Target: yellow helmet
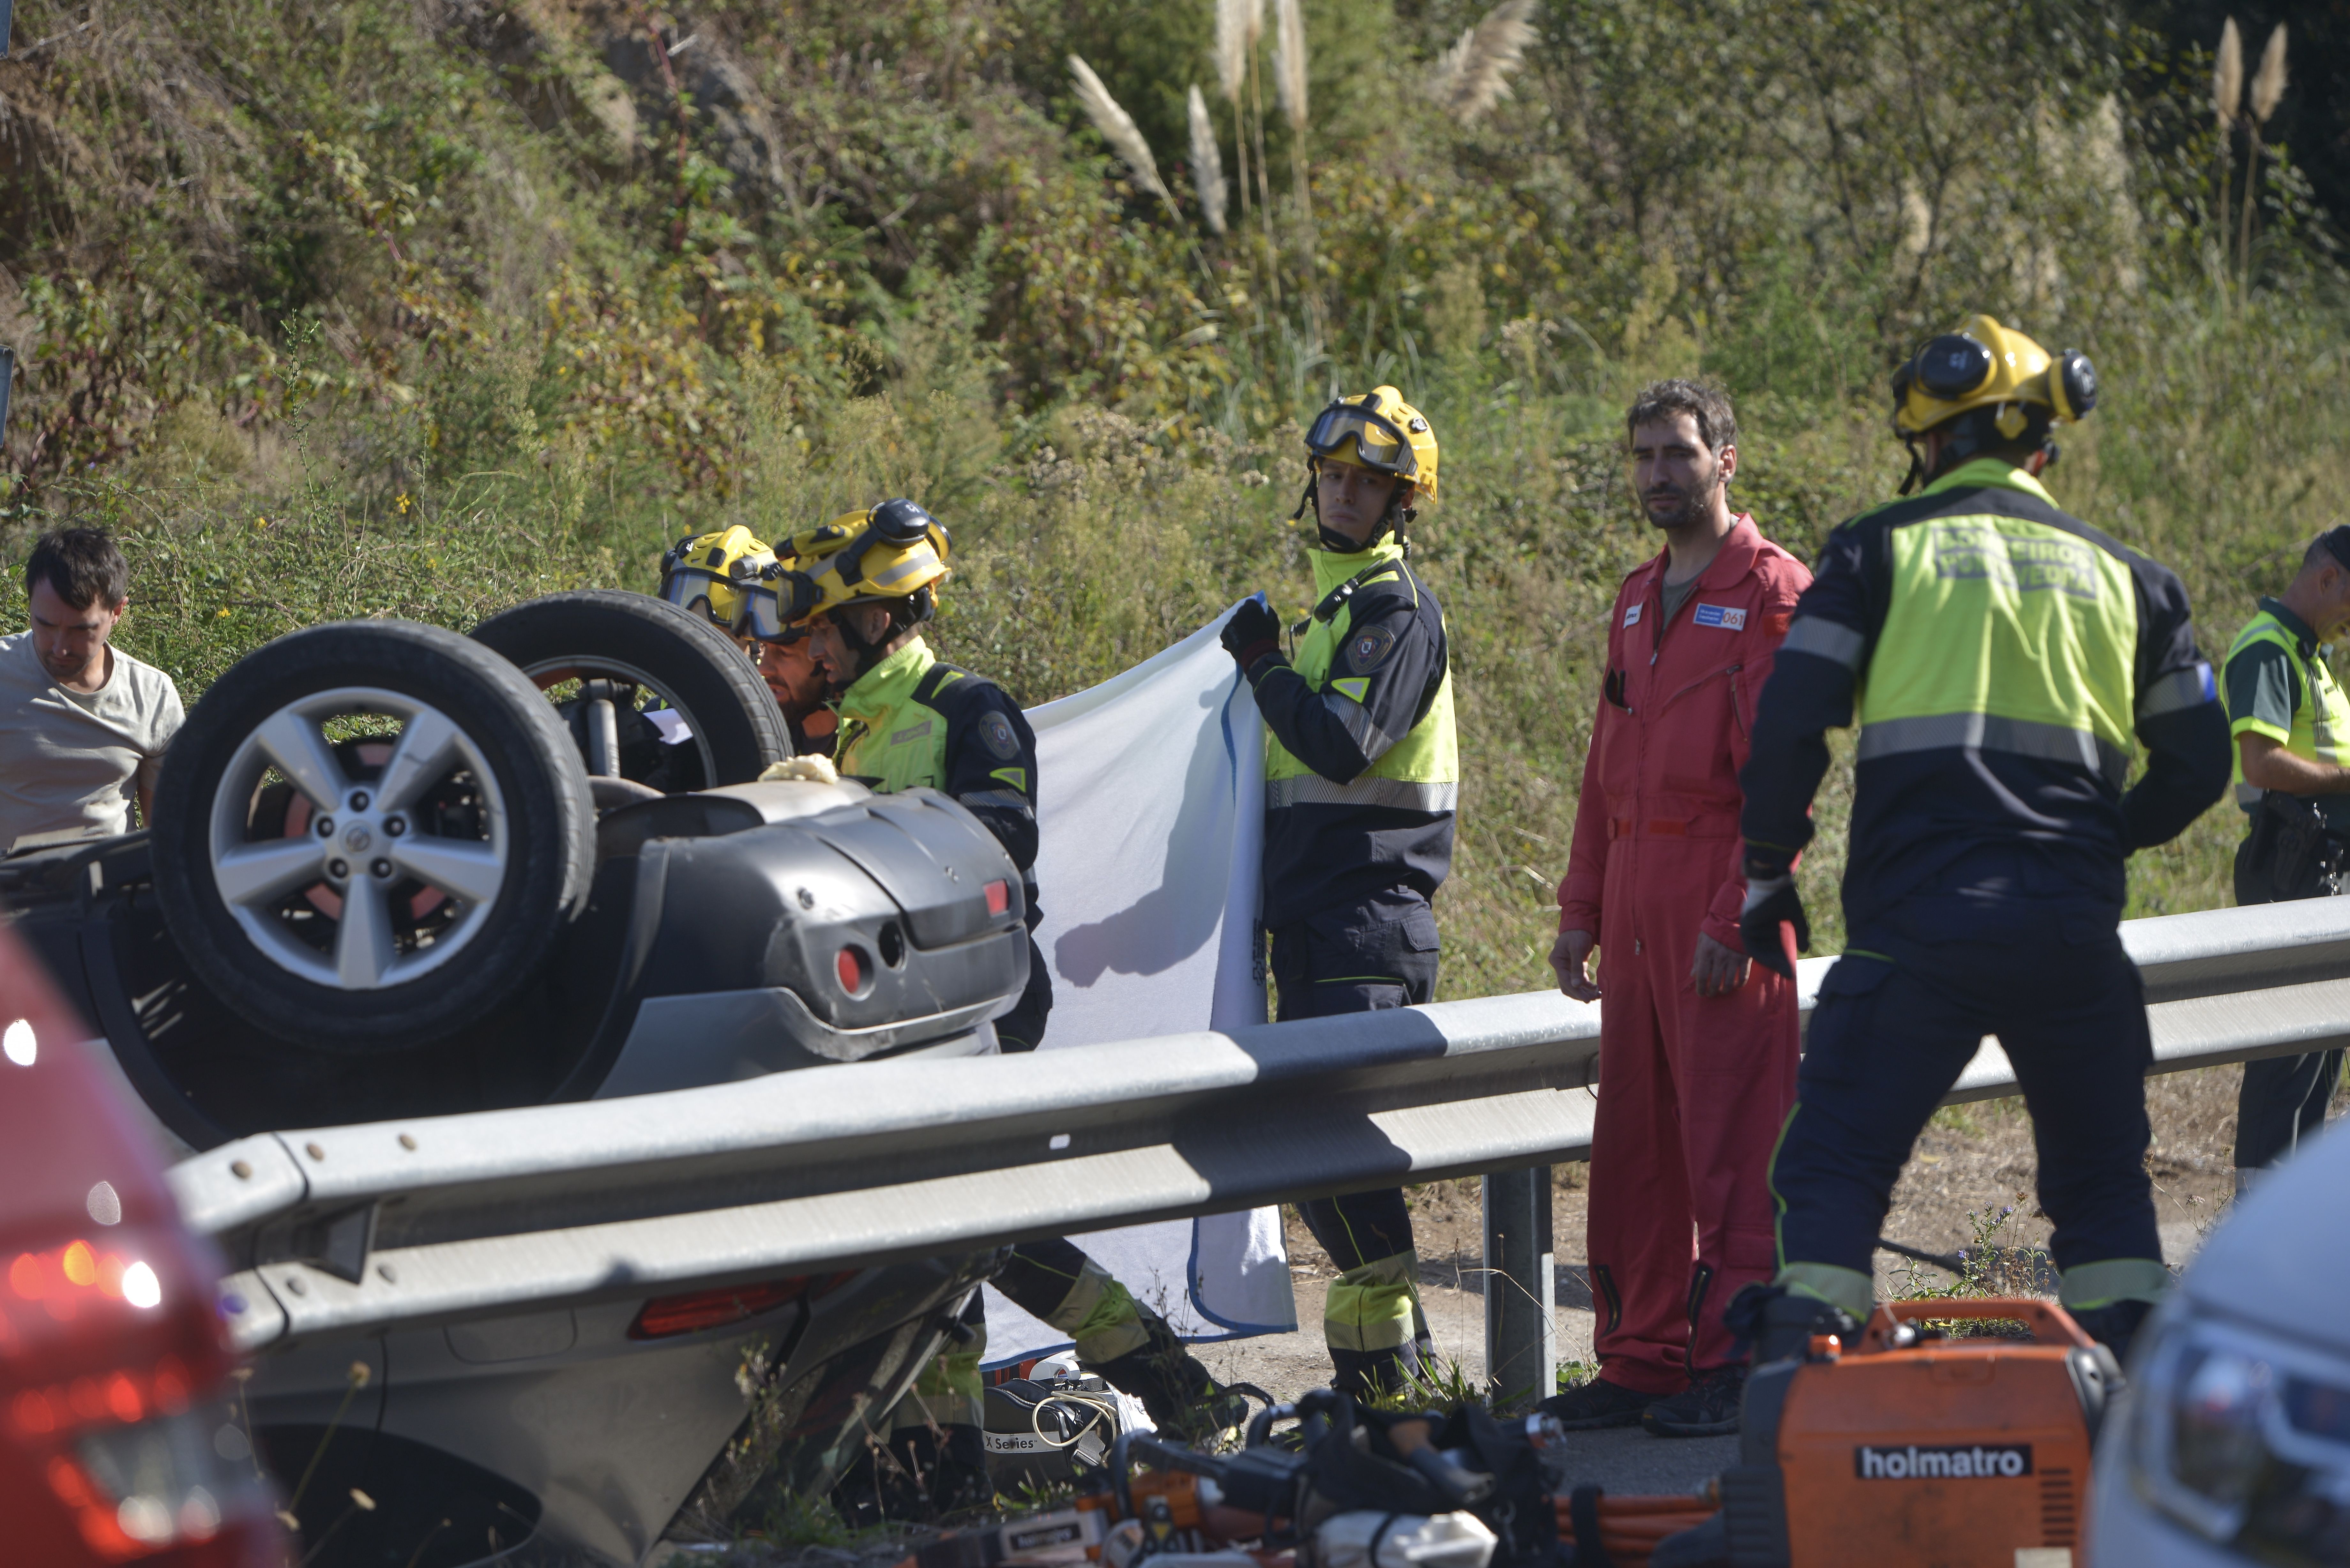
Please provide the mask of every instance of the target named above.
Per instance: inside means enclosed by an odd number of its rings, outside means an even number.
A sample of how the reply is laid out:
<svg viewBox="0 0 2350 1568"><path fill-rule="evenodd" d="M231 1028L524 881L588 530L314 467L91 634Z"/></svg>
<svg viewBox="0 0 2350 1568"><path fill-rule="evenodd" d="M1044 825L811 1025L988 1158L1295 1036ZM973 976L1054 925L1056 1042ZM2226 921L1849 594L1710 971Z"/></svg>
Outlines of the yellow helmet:
<svg viewBox="0 0 2350 1568"><path fill-rule="evenodd" d="M1305 443L1311 458L1348 462L1402 479L1414 485L1418 496L1432 503L1437 499L1439 447L1429 421L1393 387L1383 385L1366 394L1335 400L1319 414L1306 434Z"/></svg>
<svg viewBox="0 0 2350 1568"><path fill-rule="evenodd" d="M750 588L775 561L771 548L739 524L716 532L685 537L662 556L660 597L701 615L733 636L745 636Z"/></svg>
<svg viewBox="0 0 2350 1568"><path fill-rule="evenodd" d="M1907 440L1978 409L1994 409L1991 423L2003 440L2021 438L2031 420L2028 405L2045 409L2052 422L2073 422L2094 409L2098 390L2095 374L2086 356L2069 348L2053 357L2031 337L2004 327L1989 315L1976 314L1955 329L1928 341L1895 373L1893 428Z"/></svg>
<svg viewBox="0 0 2350 1568"><path fill-rule="evenodd" d="M792 536L749 590L750 633L767 640L787 640L813 616L847 606L894 600L911 600L915 622L929 619L935 605L936 585L950 575L951 537L946 528L910 499L892 499L863 511L848 513Z"/></svg>

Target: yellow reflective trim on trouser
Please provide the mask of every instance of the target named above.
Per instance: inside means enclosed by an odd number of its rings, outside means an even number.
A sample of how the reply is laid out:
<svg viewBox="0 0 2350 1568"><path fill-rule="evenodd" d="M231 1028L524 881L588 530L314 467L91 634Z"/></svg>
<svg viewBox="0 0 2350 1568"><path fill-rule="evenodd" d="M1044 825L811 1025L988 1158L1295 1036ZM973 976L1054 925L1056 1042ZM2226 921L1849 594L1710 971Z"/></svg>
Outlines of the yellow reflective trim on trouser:
<svg viewBox="0 0 2350 1568"><path fill-rule="evenodd" d="M2062 1271L2058 1301L2068 1309L2091 1310L2124 1301L2159 1302L2172 1284L2172 1276L2162 1262L2155 1259L2126 1258L2096 1261Z"/></svg>
<svg viewBox="0 0 2350 1568"><path fill-rule="evenodd" d="M1100 1365L1145 1347L1149 1343L1140 1310L1128 1290L1089 1258L1064 1300L1045 1319L1053 1326L1071 1335L1081 1362L1088 1366Z"/></svg>
<svg viewBox="0 0 2350 1568"><path fill-rule="evenodd" d="M1784 1220L1789 1205L1775 1185L1775 1167L1784 1140L1800 1108L1800 1099L1785 1115L1765 1168L1766 1189L1773 1200L1774 1214L1773 1225L1775 1255L1782 1269L1787 1266L1783 1232Z"/></svg>
<svg viewBox="0 0 2350 1568"><path fill-rule="evenodd" d="M892 1430L912 1428L983 1425L983 1382L980 1369L988 1342L984 1321L969 1324L977 1335L972 1342L942 1351L922 1371L910 1390L892 1409L889 1424Z"/></svg>
<svg viewBox="0 0 2350 1568"><path fill-rule="evenodd" d="M1344 1272L1333 1281L1326 1294L1324 1318L1326 1345L1332 1349L1370 1353L1399 1349L1414 1340L1418 1309L1417 1290L1418 1259L1416 1251L1408 1251Z"/></svg>
<svg viewBox="0 0 2350 1568"><path fill-rule="evenodd" d="M1874 1281L1870 1275L1839 1266L1809 1262L1784 1262L1773 1282L1793 1293L1812 1298L1840 1309L1856 1320L1866 1321L1875 1307Z"/></svg>

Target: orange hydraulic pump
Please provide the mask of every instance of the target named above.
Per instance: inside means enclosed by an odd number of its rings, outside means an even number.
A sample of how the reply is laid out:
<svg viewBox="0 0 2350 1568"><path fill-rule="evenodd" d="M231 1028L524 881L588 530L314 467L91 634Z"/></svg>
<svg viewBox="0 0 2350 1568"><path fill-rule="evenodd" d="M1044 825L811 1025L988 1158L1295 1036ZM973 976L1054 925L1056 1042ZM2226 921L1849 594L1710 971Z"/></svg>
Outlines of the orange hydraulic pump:
<svg viewBox="0 0 2350 1568"><path fill-rule="evenodd" d="M2081 1540L2092 1443L2121 1375L2109 1350L2091 1341L2059 1306L2033 1299L1909 1300L1881 1304L1850 1348L1833 1336L1815 1336L1808 1355L1756 1367L1744 1397L1741 1461L1719 1478L1720 1515L1688 1533L1655 1543L1653 1563L1761 1568L1875 1568L1888 1563L1932 1563L1938 1568L2067 1568ZM1937 1324L1970 1321L2022 1322L2031 1338L1952 1337Z"/></svg>

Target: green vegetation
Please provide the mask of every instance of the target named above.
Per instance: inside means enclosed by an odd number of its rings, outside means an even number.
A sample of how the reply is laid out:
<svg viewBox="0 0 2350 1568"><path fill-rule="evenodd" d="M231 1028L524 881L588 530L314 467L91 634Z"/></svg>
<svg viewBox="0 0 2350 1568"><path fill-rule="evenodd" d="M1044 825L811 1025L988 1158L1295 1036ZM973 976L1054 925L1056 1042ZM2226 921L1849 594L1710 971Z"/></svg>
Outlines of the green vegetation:
<svg viewBox="0 0 2350 1568"><path fill-rule="evenodd" d="M5 453L9 543L60 517L108 521L129 536L138 604L125 642L196 689L257 642L322 618L397 613L458 626L528 594L590 583L647 587L666 542L733 519L778 533L892 493L922 497L957 534L939 640L1033 704L1107 676L1260 585L1303 604L1296 428L1334 390L1393 379L1430 415L1444 443L1443 496L1413 534L1454 629L1466 768L1460 857L1442 902L1450 995L1541 986L1611 597L1655 543L1624 493L1615 422L1630 390L1656 374L1705 372L1733 391L1744 425L1738 502L1799 554L1897 483L1904 463L1881 419L1886 374L1917 339L1974 307L2095 356L2108 390L2052 479L2072 508L2183 572L2216 650L2338 505L2350 460L2332 426L2350 400L2345 308L2325 223L2289 145L2266 146L2244 260L2199 54L2130 23L2117 0L1545 0L1523 53L1472 38L1510 94L1430 87L1436 60L1488 12L1479 0L1305 0L1305 114L1277 109L1270 16L1243 112L1220 90L1213 0L203 0L111 9L21 0L9 63L0 333L23 357ZM2133 874L2140 912L2222 903L2232 822L2220 811ZM1084 119L1063 60L1074 52L1097 69L1167 177L1161 202ZM1204 227L1183 107L1199 82L1227 171L1250 176L1222 237ZM1844 786L1831 785L1805 877L1831 951Z"/></svg>

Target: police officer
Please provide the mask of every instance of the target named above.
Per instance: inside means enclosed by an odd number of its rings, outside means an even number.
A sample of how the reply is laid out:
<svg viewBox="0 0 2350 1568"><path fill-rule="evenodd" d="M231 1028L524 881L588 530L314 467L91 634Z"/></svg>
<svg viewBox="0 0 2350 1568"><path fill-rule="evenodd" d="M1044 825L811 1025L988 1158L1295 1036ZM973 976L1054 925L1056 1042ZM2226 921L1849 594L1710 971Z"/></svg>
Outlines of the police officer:
<svg viewBox="0 0 2350 1568"><path fill-rule="evenodd" d="M952 796L995 835L1023 875L1027 925L1036 928L1037 762L1034 732L1018 706L992 680L937 659L920 633L934 612L937 586L948 576L949 534L917 504L898 498L799 535L754 604L753 626L764 638L806 626L810 654L838 696L837 772L881 794L928 786ZM993 1283L1024 1310L1072 1336L1081 1365L1142 1400L1154 1421L1179 1433L1232 1424L1232 1406L1168 1324L1087 1255L1064 1239L1021 1243ZM985 1329L976 1293L963 1320L972 1336L928 1368L893 1415L890 1445L911 1473L932 1476L930 1501L944 1509L987 1500L981 1404ZM1028 1052L1040 1044L1052 1002L1049 971L1032 938L1030 979L1019 1004L994 1025L1002 1050Z"/></svg>
<svg viewBox="0 0 2350 1568"><path fill-rule="evenodd" d="M1307 432L1308 478L1297 515L1314 510L1319 548L1311 554L1317 598L1291 656L1282 652L1282 622L1261 596L1240 606L1221 636L1250 681L1268 732L1262 904L1283 1021L1393 1008L1432 1001L1440 948L1430 900L1450 870L1459 774L1445 628L1437 600L1409 566L1402 533L1421 500L1436 500L1439 450L1428 421L1391 386L1327 406ZM1432 1349L1417 1295L1418 1259L1401 1189L1388 1189L1305 1203L1306 1224L1341 1272L1326 1298L1325 1336L1342 1391L1399 1387Z"/></svg>
<svg viewBox="0 0 2350 1568"><path fill-rule="evenodd" d="M2236 856L2234 883L2239 906L2333 894L2343 890L2342 845L2350 838L2350 704L2323 656L2325 646L2350 628L2350 526L2335 528L2309 545L2297 575L2281 596L2259 600L2258 612L2235 639L2224 663L2220 685L2235 744L2235 796L2247 816L2248 833ZM2332 1091L2341 1079L2344 1052L2331 1051L2247 1062L2240 1090L2235 1158L2238 1189L2321 1127Z"/></svg>
<svg viewBox="0 0 2350 1568"><path fill-rule="evenodd" d="M1784 973L1809 934L1790 868L1813 833L1807 808L1830 761L1823 732L1860 721L1845 898L1848 946L1824 982L1772 1178L1781 1213L1778 1274L1733 1300L1730 1321L1754 1339L1757 1361L1799 1351L1812 1332L1846 1332L1873 1308L1872 1251L1895 1180L1918 1132L1987 1033L2002 1040L2034 1120L2041 1204L2052 1220L2061 1299L2087 1330L2121 1351L2167 1282L2143 1158L2149 1140L2142 1080L2152 1058L2141 983L2117 936L2128 854L2173 838L2225 789L2225 722L2176 576L2063 511L2037 477L2054 455L2051 425L2089 413L2096 385L2085 356L2056 355L1983 315L1926 344L1894 378L1894 426L1914 454L1905 496L1842 524L1827 542L1762 695L1744 785L1745 950ZM2125 790L2133 737L2148 752L2144 776Z"/></svg>

